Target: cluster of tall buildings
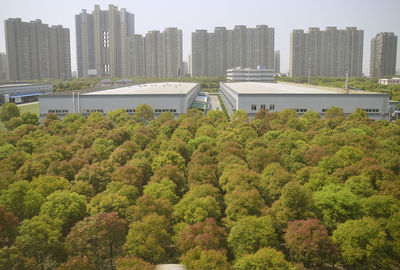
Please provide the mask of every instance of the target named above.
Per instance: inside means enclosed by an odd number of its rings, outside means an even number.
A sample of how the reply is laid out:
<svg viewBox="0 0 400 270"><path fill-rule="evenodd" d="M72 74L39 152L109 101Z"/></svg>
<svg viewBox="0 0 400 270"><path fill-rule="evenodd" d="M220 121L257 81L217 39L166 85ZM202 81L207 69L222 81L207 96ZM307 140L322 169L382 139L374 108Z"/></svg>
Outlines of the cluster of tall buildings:
<svg viewBox="0 0 400 270"><path fill-rule="evenodd" d="M182 72L183 59L182 52L182 31L175 28L166 28L164 32L156 31L149 31L144 37L140 35L135 35L134 18L134 14L127 12L125 8L118 10L118 6L110 5L108 10L101 10L99 5L96 5L92 14L88 14L86 10L82 10L80 14L75 16L77 44L78 77L130 77L139 76L162 77L174 77L179 76Z"/></svg>
<svg viewBox="0 0 400 270"><path fill-rule="evenodd" d="M190 68L190 73L194 76L226 76L226 70L236 67L253 68L259 66L263 66L268 69L274 69L274 28L271 28L266 25L259 25L254 28L248 28L242 25L238 25L232 30L228 30L224 27L216 27L213 33L208 33L207 30L196 30L191 37L191 54L189 62Z"/></svg>
<svg viewBox="0 0 400 270"><path fill-rule="evenodd" d="M335 27L327 27L325 31L322 31L318 28L310 28L305 34L304 30L293 30L290 36L290 77L307 76L344 77L347 71L349 76L362 77L363 45L363 40L364 34L363 30L359 30L355 27L348 27L344 30L340 30Z"/></svg>
<svg viewBox="0 0 400 270"><path fill-rule="evenodd" d="M39 20L29 22L22 22L20 18L12 18L5 21L6 46L8 61L8 71L10 80L39 80L47 78L54 78L62 80L71 80L71 75L70 35L70 30L59 25L55 26L49 26L43 23Z"/></svg>
<svg viewBox="0 0 400 270"><path fill-rule="evenodd" d="M107 10L101 10L100 5L96 5L90 14L85 9L75 17L77 62L77 77L135 77L139 76L158 77L176 77L186 75L183 59L182 30L173 27L167 28L163 31L149 31L144 35L135 34L135 15L124 9L110 4ZM8 78L12 80L71 79L70 30L61 26L49 26L38 20L23 23L20 18L12 18L5 21L6 48L7 55L0 53L0 81ZM189 73L193 76L225 76L228 69L239 67L253 69L260 67L280 73L280 51L274 51L274 29L265 25L258 25L254 28L249 28L243 25L238 25L231 29L224 27L216 27L212 33L205 30L197 30L191 34L191 53L189 57ZM347 74L354 77L362 77L364 31L351 26L343 30L328 26L324 31L312 26L307 32L303 30L293 30L290 34L290 59L289 72L291 77L306 76L343 77ZM392 33L378 33L371 41L370 76L375 77L394 75L396 71L397 36Z"/></svg>

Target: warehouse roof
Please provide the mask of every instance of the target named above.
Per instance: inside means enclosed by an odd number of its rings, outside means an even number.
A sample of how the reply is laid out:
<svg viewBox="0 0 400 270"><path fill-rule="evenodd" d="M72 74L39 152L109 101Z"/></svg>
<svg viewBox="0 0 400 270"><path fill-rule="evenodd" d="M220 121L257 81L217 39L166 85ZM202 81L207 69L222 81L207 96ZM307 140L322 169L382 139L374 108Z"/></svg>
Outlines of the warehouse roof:
<svg viewBox="0 0 400 270"><path fill-rule="evenodd" d="M223 83L235 92L239 94L347 94L345 89L322 87L318 86L308 86L296 84L286 83L271 83L249 82L236 82L232 83ZM350 90L350 89L346 91L349 94L380 94L380 93L361 91L363 90Z"/></svg>
<svg viewBox="0 0 400 270"><path fill-rule="evenodd" d="M164 82L162 83L152 83L136 85L128 86L127 87L115 88L107 90L98 91L82 94L85 95L127 95L158 94L186 94L195 87L196 87L197 83L170 82Z"/></svg>

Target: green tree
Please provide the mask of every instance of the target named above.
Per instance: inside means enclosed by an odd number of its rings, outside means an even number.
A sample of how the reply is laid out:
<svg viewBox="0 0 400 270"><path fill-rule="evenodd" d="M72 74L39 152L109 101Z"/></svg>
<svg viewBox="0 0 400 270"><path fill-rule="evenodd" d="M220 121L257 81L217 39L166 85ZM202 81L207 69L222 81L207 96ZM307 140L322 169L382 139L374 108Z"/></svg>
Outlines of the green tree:
<svg viewBox="0 0 400 270"><path fill-rule="evenodd" d="M58 261L62 259L64 254L61 229L62 229L62 224L60 220L51 218L47 215L40 215L34 217L31 219L24 220L19 229L19 234L16 239L16 246L30 257L34 258L36 262L43 270L48 268L53 262L53 260Z"/></svg>
<svg viewBox="0 0 400 270"><path fill-rule="evenodd" d="M26 218L30 218L38 214L41 206L44 202L44 197L33 189L29 182L25 181L19 181L9 186L7 190L2 190L0 197L0 205L4 206L8 210L13 212L20 220L24 220Z"/></svg>
<svg viewBox="0 0 400 270"><path fill-rule="evenodd" d="M121 108L116 110L108 112L106 116L107 119L111 119L112 121L118 125L118 124L125 123L131 118L124 108Z"/></svg>
<svg viewBox="0 0 400 270"><path fill-rule="evenodd" d="M333 106L327 110L325 114L325 119L329 119L342 118L344 117L343 110L344 109L334 106Z"/></svg>
<svg viewBox="0 0 400 270"><path fill-rule="evenodd" d="M83 219L86 215L86 198L81 195L67 191L62 191L58 190L53 193L46 198L46 202L41 206L40 214L44 214L62 221L63 229L63 233L67 234L72 226L78 221Z"/></svg>
<svg viewBox="0 0 400 270"><path fill-rule="evenodd" d="M116 261L116 270L154 270L155 266L145 261L140 258L132 256L126 256L124 257L119 257Z"/></svg>
<svg viewBox="0 0 400 270"><path fill-rule="evenodd" d="M261 248L268 247L274 247L278 245L277 235L273 226L272 219L268 216L256 217L252 216L248 216L241 219L233 226L231 230L227 239L230 248L232 249L236 259L240 258L246 254L250 253L254 253Z"/></svg>
<svg viewBox="0 0 400 270"><path fill-rule="evenodd" d="M114 193L108 193L110 194L103 193L99 193L94 197L93 197L88 205L88 210L91 215L99 213L104 213L117 212L123 219L126 215L126 211L130 204L128 198Z"/></svg>
<svg viewBox="0 0 400 270"><path fill-rule="evenodd" d="M192 189L184 195L180 202L174 206L174 215L178 220L183 221L187 223L192 224L203 221L208 218L212 218L217 219L221 217L221 211L220 206L217 200L211 193L214 188L210 185L206 185L202 186L198 186ZM205 187L210 193L208 194L201 192L201 187Z"/></svg>
<svg viewBox="0 0 400 270"><path fill-rule="evenodd" d="M289 251L292 260L303 262L306 267L321 267L326 263L334 262L334 260L338 255L338 250L333 244L324 225L319 220L313 219L309 219L307 220L298 220L289 222L284 238L286 247Z"/></svg>
<svg viewBox="0 0 400 270"><path fill-rule="evenodd" d="M261 197L257 189L253 188L248 190L244 190L240 188L238 188L227 194L224 197L226 205L226 209L225 212L226 216L230 221L234 221L238 220L243 217L247 216L256 215L260 215L264 207L264 202Z"/></svg>
<svg viewBox="0 0 400 270"><path fill-rule="evenodd" d="M27 161L17 170L16 174L18 178L31 181L33 178L45 174L46 170L46 166L42 163L38 161L33 160L31 161Z"/></svg>
<svg viewBox="0 0 400 270"><path fill-rule="evenodd" d="M21 114L21 118L24 124L40 125L40 120L38 115L30 112L24 112Z"/></svg>
<svg viewBox="0 0 400 270"><path fill-rule="evenodd" d="M148 194L152 195L155 199L161 198L169 200L174 206L179 200L179 198L176 194L176 191L177 187L175 183L167 178L163 178L159 183L154 182L149 184L144 187L144 194Z"/></svg>
<svg viewBox="0 0 400 270"><path fill-rule="evenodd" d="M146 104L140 104L135 110L135 112L134 119L138 122L144 125L147 125L150 121L154 119L154 113L152 107Z"/></svg>
<svg viewBox="0 0 400 270"><path fill-rule="evenodd" d="M5 246L9 246L15 239L17 231L17 227L19 222L18 218L15 216L13 212L8 211L0 205L0 248L2 248Z"/></svg>
<svg viewBox="0 0 400 270"><path fill-rule="evenodd" d="M163 167L168 164L176 166L183 172L185 168L185 160L179 153L172 151L166 151L161 153L157 156L155 158L153 161L152 166L153 171L155 171Z"/></svg>
<svg viewBox="0 0 400 270"><path fill-rule="evenodd" d="M188 270L230 270L231 266L228 261L225 250L203 250L197 247L190 250L185 254L181 256L181 263L185 265Z"/></svg>
<svg viewBox="0 0 400 270"><path fill-rule="evenodd" d="M96 270L95 265L91 263L90 262L87 258L79 257L71 257L67 259L69 260L68 261L60 265L61 266L56 269L58 270Z"/></svg>
<svg viewBox="0 0 400 270"><path fill-rule="evenodd" d="M127 222L123 219L119 218L117 213L113 212L114 213L100 213L86 218L82 221L77 222L71 230L66 239L66 248L69 255L87 257L91 263L95 264L96 268L105 269L115 269L114 264L114 260L121 252L121 248L125 240L127 232Z"/></svg>
<svg viewBox="0 0 400 270"><path fill-rule="evenodd" d="M333 233L333 241L339 246L341 253L341 262L347 267L351 267L354 269L394 269L393 259L390 256L390 245L384 228L379 221L369 217L365 217L357 220L350 220L342 224L339 224L337 228Z"/></svg>
<svg viewBox="0 0 400 270"><path fill-rule="evenodd" d="M5 102L0 108L0 120L4 123L10 120L11 118L20 116L20 111L16 104Z"/></svg>
<svg viewBox="0 0 400 270"><path fill-rule="evenodd" d="M345 222L346 220L358 218L362 215L361 209L361 204L358 197L346 189L337 185L329 184L331 185L326 186L320 191L315 192L313 195L314 202L317 209L318 214L320 218L326 226L330 229L336 228L337 224Z"/></svg>
<svg viewBox="0 0 400 270"><path fill-rule="evenodd" d="M159 216L164 216L168 222L172 221L172 217L173 207L170 201L162 198L156 199L150 195L143 195L137 199L136 204L128 208L127 213L127 219L129 222L142 220L146 216L153 213Z"/></svg>
<svg viewBox="0 0 400 270"><path fill-rule="evenodd" d="M233 269L236 270L267 270L271 269L276 270L293 270L295 269L290 263L285 260L285 257L282 252L276 250L276 249L269 247L264 248L260 249L256 252L257 253L244 255L243 257L238 258L237 262L234 264Z"/></svg>
<svg viewBox="0 0 400 270"><path fill-rule="evenodd" d="M169 257L169 248L171 244L171 237L167 230L167 222L165 217L154 214L150 214L144 217L141 221L135 221L130 224L128 233L124 248L126 253L143 259L152 263L158 263L165 262Z"/></svg>
<svg viewBox="0 0 400 270"><path fill-rule="evenodd" d="M176 244L178 249L181 253L185 253L191 249L197 246L203 250L220 249L226 249L226 239L227 233L225 229L219 226L214 219L209 218L204 221L186 227L182 230L179 233L176 240Z"/></svg>

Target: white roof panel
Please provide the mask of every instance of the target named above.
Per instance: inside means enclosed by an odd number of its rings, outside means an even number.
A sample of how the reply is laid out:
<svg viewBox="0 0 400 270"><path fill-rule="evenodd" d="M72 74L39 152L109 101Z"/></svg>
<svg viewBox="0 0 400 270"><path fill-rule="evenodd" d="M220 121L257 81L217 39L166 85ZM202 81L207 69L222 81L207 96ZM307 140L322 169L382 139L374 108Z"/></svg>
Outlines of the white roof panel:
<svg viewBox="0 0 400 270"><path fill-rule="evenodd" d="M271 83L249 82L236 82L232 83L223 83L235 92L239 94L346 94L346 89L333 88L314 86L309 86L296 84L286 83ZM348 90L347 93L352 94L380 94L382 93L368 92L360 90Z"/></svg>
<svg viewBox="0 0 400 270"><path fill-rule="evenodd" d="M150 83L146 84L134 85L106 90L97 91L83 94L81 95L141 95L146 94L150 95L155 94L155 95L160 94L186 94L195 87L197 83L170 82L169 82L165 82L161 83Z"/></svg>

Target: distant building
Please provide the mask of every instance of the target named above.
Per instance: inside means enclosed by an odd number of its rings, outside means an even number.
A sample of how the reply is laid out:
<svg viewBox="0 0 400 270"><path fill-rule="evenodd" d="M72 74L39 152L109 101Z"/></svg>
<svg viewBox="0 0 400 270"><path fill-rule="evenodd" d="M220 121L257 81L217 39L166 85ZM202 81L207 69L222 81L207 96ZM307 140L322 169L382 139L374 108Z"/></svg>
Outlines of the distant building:
<svg viewBox="0 0 400 270"><path fill-rule="evenodd" d="M275 73L280 73L280 51L278 50L276 50L274 54L274 67Z"/></svg>
<svg viewBox="0 0 400 270"><path fill-rule="evenodd" d="M75 16L77 51L78 77L122 77L128 65L128 51L127 46L129 38L133 36L135 32L134 27L134 14L128 12L122 7L119 11L117 6L109 5L109 10L101 10L100 5L95 5L94 11L89 15L84 8L81 13Z"/></svg>
<svg viewBox="0 0 400 270"><path fill-rule="evenodd" d="M164 112L170 112L176 116L185 112L190 109L200 89L200 83L186 83L166 82L164 83L154 83L128 86L106 90L82 93L62 93L46 95L41 95L39 99L40 120L44 120L47 113L55 113L61 118L71 113L80 113L86 117L93 112L99 112L105 114L116 109L123 108L130 114L134 114L137 107L142 104L149 104L153 109L156 116Z"/></svg>
<svg viewBox="0 0 400 270"><path fill-rule="evenodd" d="M383 84L384 85L399 85L400 83L400 78L393 78L389 79L379 79L379 83Z"/></svg>
<svg viewBox="0 0 400 270"><path fill-rule="evenodd" d="M7 55L4 53L0 53L0 80L7 80L9 79L8 72L8 62Z"/></svg>
<svg viewBox="0 0 400 270"><path fill-rule="evenodd" d="M38 101L39 96L45 93L53 93L53 88L51 83L11 83L9 84L0 84L0 105L6 102L9 102L18 104L23 103L34 102Z"/></svg>
<svg viewBox="0 0 400 270"><path fill-rule="evenodd" d="M59 25L50 27L46 24L42 24L41 20L32 21L28 23L22 22L20 18L11 18L5 21L5 25L6 47L8 59L8 68L10 80L40 80L48 78L50 79L71 80L70 32L69 29Z"/></svg>
<svg viewBox="0 0 400 270"><path fill-rule="evenodd" d="M392 33L383 32L376 35L371 41L370 71L370 77L379 77L386 76L395 75L396 71L397 44L398 37Z"/></svg>
<svg viewBox="0 0 400 270"><path fill-rule="evenodd" d="M257 82L274 82L274 70L272 69L267 69L260 67L256 69L245 68L245 69L240 68L236 68L227 70L227 81L238 82L244 82L248 81Z"/></svg>
<svg viewBox="0 0 400 270"><path fill-rule="evenodd" d="M304 33L304 30L293 30L290 35L290 77L306 76L345 77L347 71L349 76L358 77L362 77L363 41L364 30L359 30L355 27L348 27L344 30L340 30L335 27L326 27L326 31L321 31L318 27L309 28L308 33Z"/></svg>
<svg viewBox="0 0 400 270"><path fill-rule="evenodd" d="M182 30L170 27L172 28L166 28L164 32L161 32L157 30L150 31L143 37L140 35L135 35L127 39L127 48L128 52L127 57L127 62L129 66L124 74L125 77L134 77L138 76L159 77L170 78L184 76L182 40Z"/></svg>
<svg viewBox="0 0 400 270"><path fill-rule="evenodd" d="M190 68L192 76L224 76L227 70L235 67L252 68L262 65L269 69L274 69L274 29L265 25L257 25L256 28L248 28L243 25L236 25L233 30L228 30L224 27L216 27L213 33L209 33L205 30L198 30L192 33L192 40Z"/></svg>
<svg viewBox="0 0 400 270"><path fill-rule="evenodd" d="M287 109L293 109L300 116L309 111L314 111L324 116L327 110L333 106L342 108L345 115L352 114L357 107L364 110L371 119L378 120L388 120L390 115L390 105L389 94L385 93L379 93L367 92L359 90L347 90L333 88L317 87L309 87L301 85L282 83L235 82L229 83L220 82L220 96L230 116L237 110L243 110L247 112L250 117L254 117L257 112L261 110L267 110L271 112L280 111Z"/></svg>

